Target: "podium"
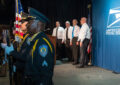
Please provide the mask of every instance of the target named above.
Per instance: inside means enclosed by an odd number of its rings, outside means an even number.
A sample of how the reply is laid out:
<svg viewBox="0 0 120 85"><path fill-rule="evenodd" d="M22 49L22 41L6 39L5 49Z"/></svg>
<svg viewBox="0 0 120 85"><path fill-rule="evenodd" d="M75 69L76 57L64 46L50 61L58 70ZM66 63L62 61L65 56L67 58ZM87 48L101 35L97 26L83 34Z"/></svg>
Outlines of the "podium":
<svg viewBox="0 0 120 85"><path fill-rule="evenodd" d="M48 37L54 46L55 50L55 54L54 59L55 65L56 63L56 37L54 37L50 35L47 34Z"/></svg>

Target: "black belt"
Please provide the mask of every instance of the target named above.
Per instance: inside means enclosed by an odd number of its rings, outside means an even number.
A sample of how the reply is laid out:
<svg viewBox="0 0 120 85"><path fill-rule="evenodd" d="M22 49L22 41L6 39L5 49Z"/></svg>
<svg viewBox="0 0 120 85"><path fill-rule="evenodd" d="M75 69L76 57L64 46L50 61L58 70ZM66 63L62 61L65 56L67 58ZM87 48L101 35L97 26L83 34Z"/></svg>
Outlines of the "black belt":
<svg viewBox="0 0 120 85"><path fill-rule="evenodd" d="M71 39L67 39L65 40L69 40Z"/></svg>
<svg viewBox="0 0 120 85"><path fill-rule="evenodd" d="M78 37L73 37L73 39L78 39Z"/></svg>

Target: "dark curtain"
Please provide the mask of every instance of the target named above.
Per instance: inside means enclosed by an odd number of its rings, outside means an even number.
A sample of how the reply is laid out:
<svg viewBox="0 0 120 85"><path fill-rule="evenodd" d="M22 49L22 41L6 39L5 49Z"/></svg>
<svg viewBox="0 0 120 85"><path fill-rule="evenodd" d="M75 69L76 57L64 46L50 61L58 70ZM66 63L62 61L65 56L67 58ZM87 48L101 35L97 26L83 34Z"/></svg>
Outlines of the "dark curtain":
<svg viewBox="0 0 120 85"><path fill-rule="evenodd" d="M36 9L47 16L50 20L51 21L49 25L46 25L50 28L53 29L54 25L55 27L55 22L56 20L60 21L62 26L64 27L65 22L66 20L73 21L71 20L75 18L79 20L80 20L80 18L84 16L87 17L88 15L88 10L87 6L89 2L90 3L91 0L21 0L25 13L26 11L27 13L28 7L32 7ZM0 10L2 10L2 13L0 13L0 19L1 17L0 23L4 24L5 23L10 23L10 20L14 20L15 13L14 9L15 11L15 3L14 1L16 0L2 0L5 1L5 5L3 7L3 3L0 3ZM5 10L4 8L5 6Z"/></svg>
<svg viewBox="0 0 120 85"><path fill-rule="evenodd" d="M10 22L12 22L15 17L15 4L14 0L0 0L0 24L10 24Z"/></svg>
<svg viewBox="0 0 120 85"><path fill-rule="evenodd" d="M27 3L22 0L23 1L24 9L25 7L27 11L27 7L30 6L37 9L38 10L44 14L49 18L51 22L50 27L54 27L55 23L56 20L60 21L63 26L64 26L65 21L68 20L73 21L71 20L75 18L79 20L80 20L80 18L84 16L87 17L88 15L88 10L87 6L90 1L91 0L29 0Z"/></svg>

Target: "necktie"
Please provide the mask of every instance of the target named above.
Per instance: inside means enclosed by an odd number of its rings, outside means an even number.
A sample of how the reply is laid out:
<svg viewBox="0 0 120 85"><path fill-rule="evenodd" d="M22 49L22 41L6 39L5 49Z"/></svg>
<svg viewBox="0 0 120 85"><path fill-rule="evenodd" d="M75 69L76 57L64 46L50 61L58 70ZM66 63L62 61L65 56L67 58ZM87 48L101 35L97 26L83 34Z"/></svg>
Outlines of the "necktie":
<svg viewBox="0 0 120 85"><path fill-rule="evenodd" d="M73 27L72 34L72 39L74 36L74 31L75 27Z"/></svg>
<svg viewBox="0 0 120 85"><path fill-rule="evenodd" d="M57 39L58 31L58 27L56 30L56 37Z"/></svg>
<svg viewBox="0 0 120 85"><path fill-rule="evenodd" d="M68 29L67 27L66 34L66 41L68 38Z"/></svg>

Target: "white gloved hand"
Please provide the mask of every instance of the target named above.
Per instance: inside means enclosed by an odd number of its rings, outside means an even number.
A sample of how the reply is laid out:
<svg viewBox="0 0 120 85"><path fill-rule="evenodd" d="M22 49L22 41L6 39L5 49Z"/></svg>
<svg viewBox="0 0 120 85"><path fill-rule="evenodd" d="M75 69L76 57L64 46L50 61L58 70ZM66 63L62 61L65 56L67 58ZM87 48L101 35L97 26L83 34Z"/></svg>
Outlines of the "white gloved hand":
<svg viewBox="0 0 120 85"><path fill-rule="evenodd" d="M8 46L6 46L5 51L6 54L9 55L10 55L11 52L14 51L14 48L12 43L10 47Z"/></svg>
<svg viewBox="0 0 120 85"><path fill-rule="evenodd" d="M7 45L8 44L2 43L0 44L1 48L5 49Z"/></svg>

